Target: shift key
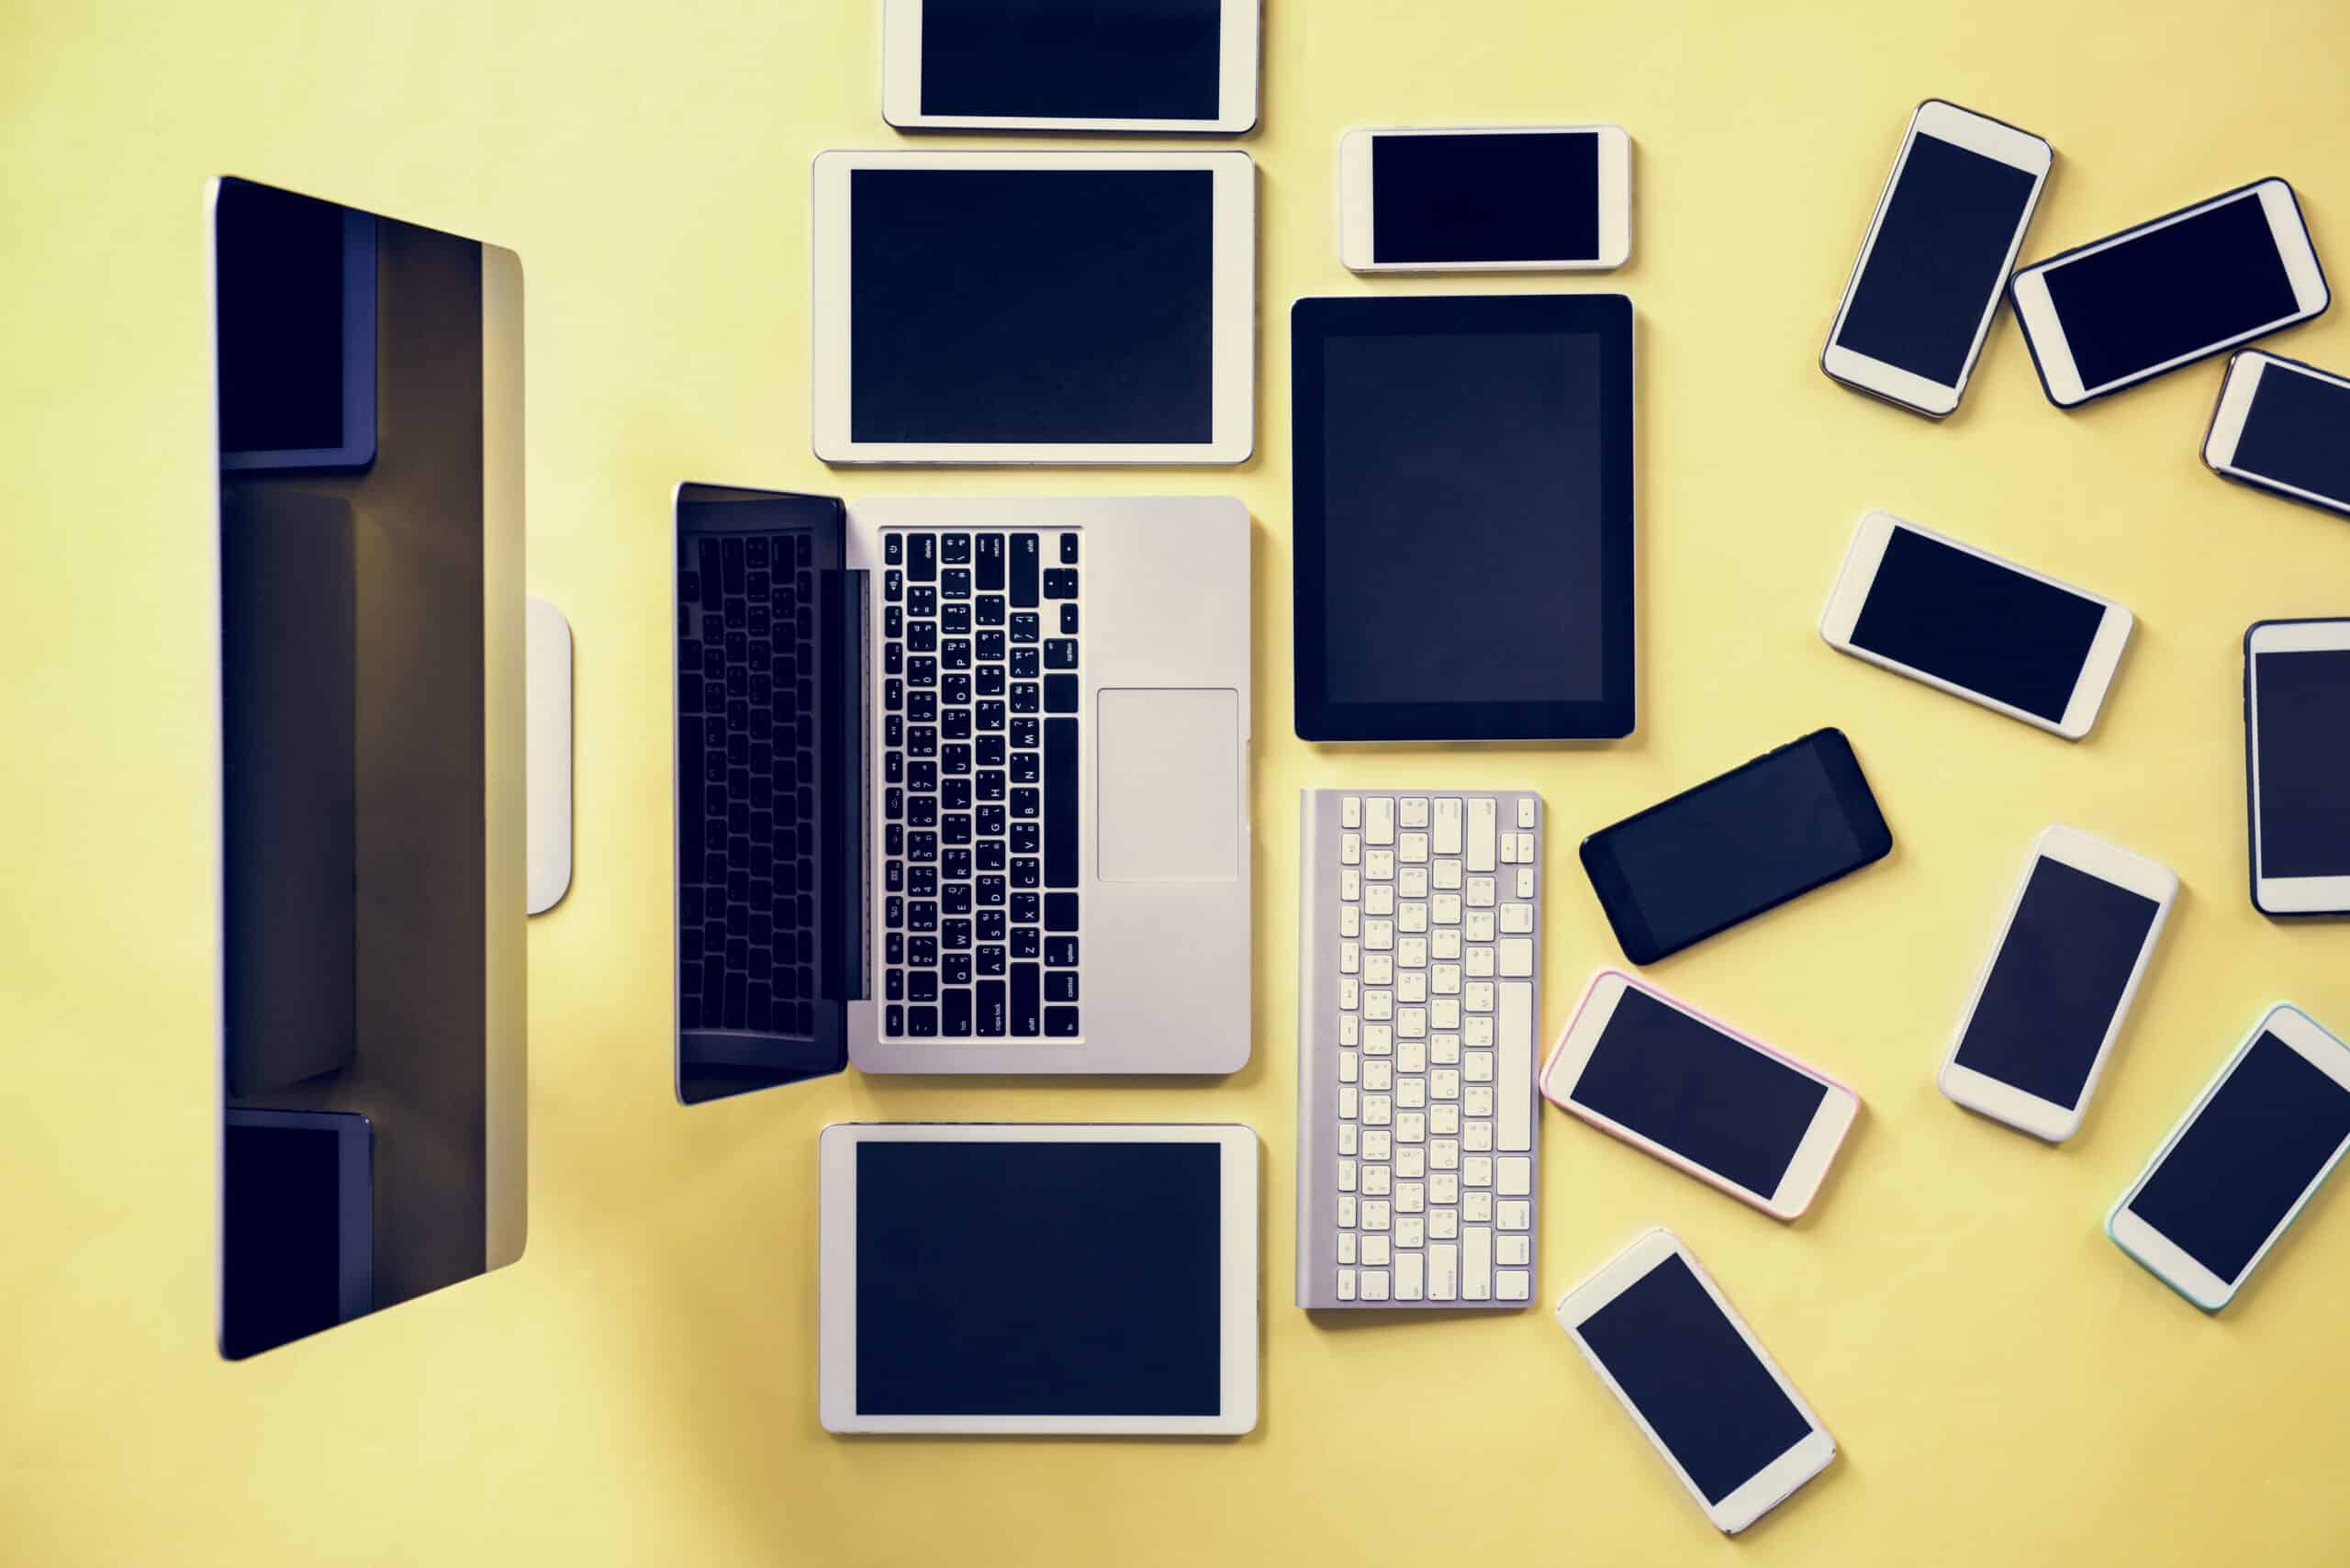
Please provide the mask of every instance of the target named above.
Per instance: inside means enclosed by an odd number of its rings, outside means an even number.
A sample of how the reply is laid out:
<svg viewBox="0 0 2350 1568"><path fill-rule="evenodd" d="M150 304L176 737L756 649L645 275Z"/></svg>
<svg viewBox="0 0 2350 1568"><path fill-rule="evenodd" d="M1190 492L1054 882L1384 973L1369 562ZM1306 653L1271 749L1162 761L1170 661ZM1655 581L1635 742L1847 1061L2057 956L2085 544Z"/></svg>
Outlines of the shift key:
<svg viewBox="0 0 2350 1568"><path fill-rule="evenodd" d="M1035 963L1016 963L1011 966L1011 1035L1015 1037L1040 1037L1043 1034L1041 1001L1041 966Z"/></svg>

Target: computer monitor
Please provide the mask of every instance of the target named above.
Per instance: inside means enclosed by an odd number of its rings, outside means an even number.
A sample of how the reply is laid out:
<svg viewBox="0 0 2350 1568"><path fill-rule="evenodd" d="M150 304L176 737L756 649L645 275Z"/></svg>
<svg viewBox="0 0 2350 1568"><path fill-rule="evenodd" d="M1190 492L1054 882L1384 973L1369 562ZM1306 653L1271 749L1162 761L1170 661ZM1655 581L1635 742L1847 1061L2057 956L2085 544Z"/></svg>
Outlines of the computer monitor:
<svg viewBox="0 0 2350 1568"><path fill-rule="evenodd" d="M502 1266L520 1256L524 1228L525 707L520 262L508 250L240 180L219 180L209 201L218 382L221 788L220 1351L234 1360Z"/></svg>

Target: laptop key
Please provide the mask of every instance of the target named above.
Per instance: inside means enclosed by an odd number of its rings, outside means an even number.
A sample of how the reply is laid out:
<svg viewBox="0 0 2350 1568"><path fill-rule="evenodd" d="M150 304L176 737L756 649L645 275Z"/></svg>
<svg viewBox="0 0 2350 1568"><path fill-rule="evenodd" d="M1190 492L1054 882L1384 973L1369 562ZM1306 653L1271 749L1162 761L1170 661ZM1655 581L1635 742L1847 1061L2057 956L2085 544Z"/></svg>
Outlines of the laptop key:
<svg viewBox="0 0 2350 1568"><path fill-rule="evenodd" d="M1059 969L1048 971L1045 978L1046 995L1048 1002L1076 1002L1079 999L1079 978L1074 970Z"/></svg>
<svg viewBox="0 0 2350 1568"><path fill-rule="evenodd" d="M1074 968L1079 962L1079 937L1072 935L1055 935L1046 940L1045 954L1046 965L1058 968Z"/></svg>
<svg viewBox="0 0 2350 1568"><path fill-rule="evenodd" d="M973 1032L973 996L970 989L950 988L944 992L941 999L941 1033L944 1037L968 1037Z"/></svg>
<svg viewBox="0 0 2350 1568"><path fill-rule="evenodd" d="M1075 888L1079 880L1078 798L1080 790L1078 722L1072 718L1052 718L1044 723L1044 837L1046 885L1054 888Z"/></svg>
<svg viewBox="0 0 2350 1568"><path fill-rule="evenodd" d="M918 1038L935 1038L938 1033L938 1008L931 1005L913 1005L907 1008L907 1036Z"/></svg>
<svg viewBox="0 0 2350 1568"><path fill-rule="evenodd" d="M937 575L937 537L929 533L914 533L907 537L907 580L912 583L934 582Z"/></svg>
<svg viewBox="0 0 2350 1568"><path fill-rule="evenodd" d="M981 1038L1002 1038L1008 1033L1007 988L1003 980L980 980L976 988L976 1011L972 1033Z"/></svg>
<svg viewBox="0 0 2350 1568"><path fill-rule="evenodd" d="M1079 559L1079 535L1073 532L1064 532L1059 536L1059 562L1065 566L1075 566Z"/></svg>
<svg viewBox="0 0 2350 1568"><path fill-rule="evenodd" d="M1048 1037L1076 1037L1079 1034L1079 1009L1074 1006L1052 1006L1045 1009L1046 1027L1044 1033Z"/></svg>
<svg viewBox="0 0 2350 1568"><path fill-rule="evenodd" d="M1040 535L1031 532L1020 532L1010 536L1009 597L1013 608L1033 610L1039 603Z"/></svg>
<svg viewBox="0 0 2350 1568"><path fill-rule="evenodd" d="M1046 930L1058 933L1074 932L1079 928L1079 895L1073 892L1048 892L1044 897L1044 924Z"/></svg>
<svg viewBox="0 0 2350 1568"><path fill-rule="evenodd" d="M1035 963L1013 963L1010 979L1011 1010L1011 1031L1016 1036L1035 1036L1042 1034L1041 969Z"/></svg>
<svg viewBox="0 0 2350 1568"><path fill-rule="evenodd" d="M1002 593L1006 588L1005 535L1000 532L982 532L976 537L974 548L975 574L976 585L981 593ZM1000 621L1002 605L998 600L997 609Z"/></svg>

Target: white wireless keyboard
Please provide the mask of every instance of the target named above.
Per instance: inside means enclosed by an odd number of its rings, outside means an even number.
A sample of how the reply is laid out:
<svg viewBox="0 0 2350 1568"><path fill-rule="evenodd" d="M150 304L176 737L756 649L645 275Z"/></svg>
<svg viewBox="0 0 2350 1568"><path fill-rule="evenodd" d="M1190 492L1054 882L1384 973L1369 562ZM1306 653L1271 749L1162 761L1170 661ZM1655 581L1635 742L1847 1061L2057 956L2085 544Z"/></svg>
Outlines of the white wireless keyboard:
<svg viewBox="0 0 2350 1568"><path fill-rule="evenodd" d="M1540 797L1531 793L1309 791L1303 791L1299 1054L1298 1301L1304 1308L1521 1307L1533 1297L1537 1135L1534 1037L1539 1016Z"/></svg>

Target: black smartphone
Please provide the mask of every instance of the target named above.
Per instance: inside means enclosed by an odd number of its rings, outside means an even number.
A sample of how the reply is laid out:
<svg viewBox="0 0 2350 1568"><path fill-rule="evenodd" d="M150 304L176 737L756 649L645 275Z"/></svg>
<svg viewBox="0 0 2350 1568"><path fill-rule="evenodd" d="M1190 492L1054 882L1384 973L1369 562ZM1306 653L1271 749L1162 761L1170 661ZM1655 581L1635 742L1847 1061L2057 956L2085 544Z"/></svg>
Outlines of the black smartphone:
<svg viewBox="0 0 2350 1568"><path fill-rule="evenodd" d="M1651 963L1883 857L1892 847L1891 834L1848 740L1840 730L1826 727L1588 836L1580 846L1584 868L1627 958L1638 966Z"/></svg>

